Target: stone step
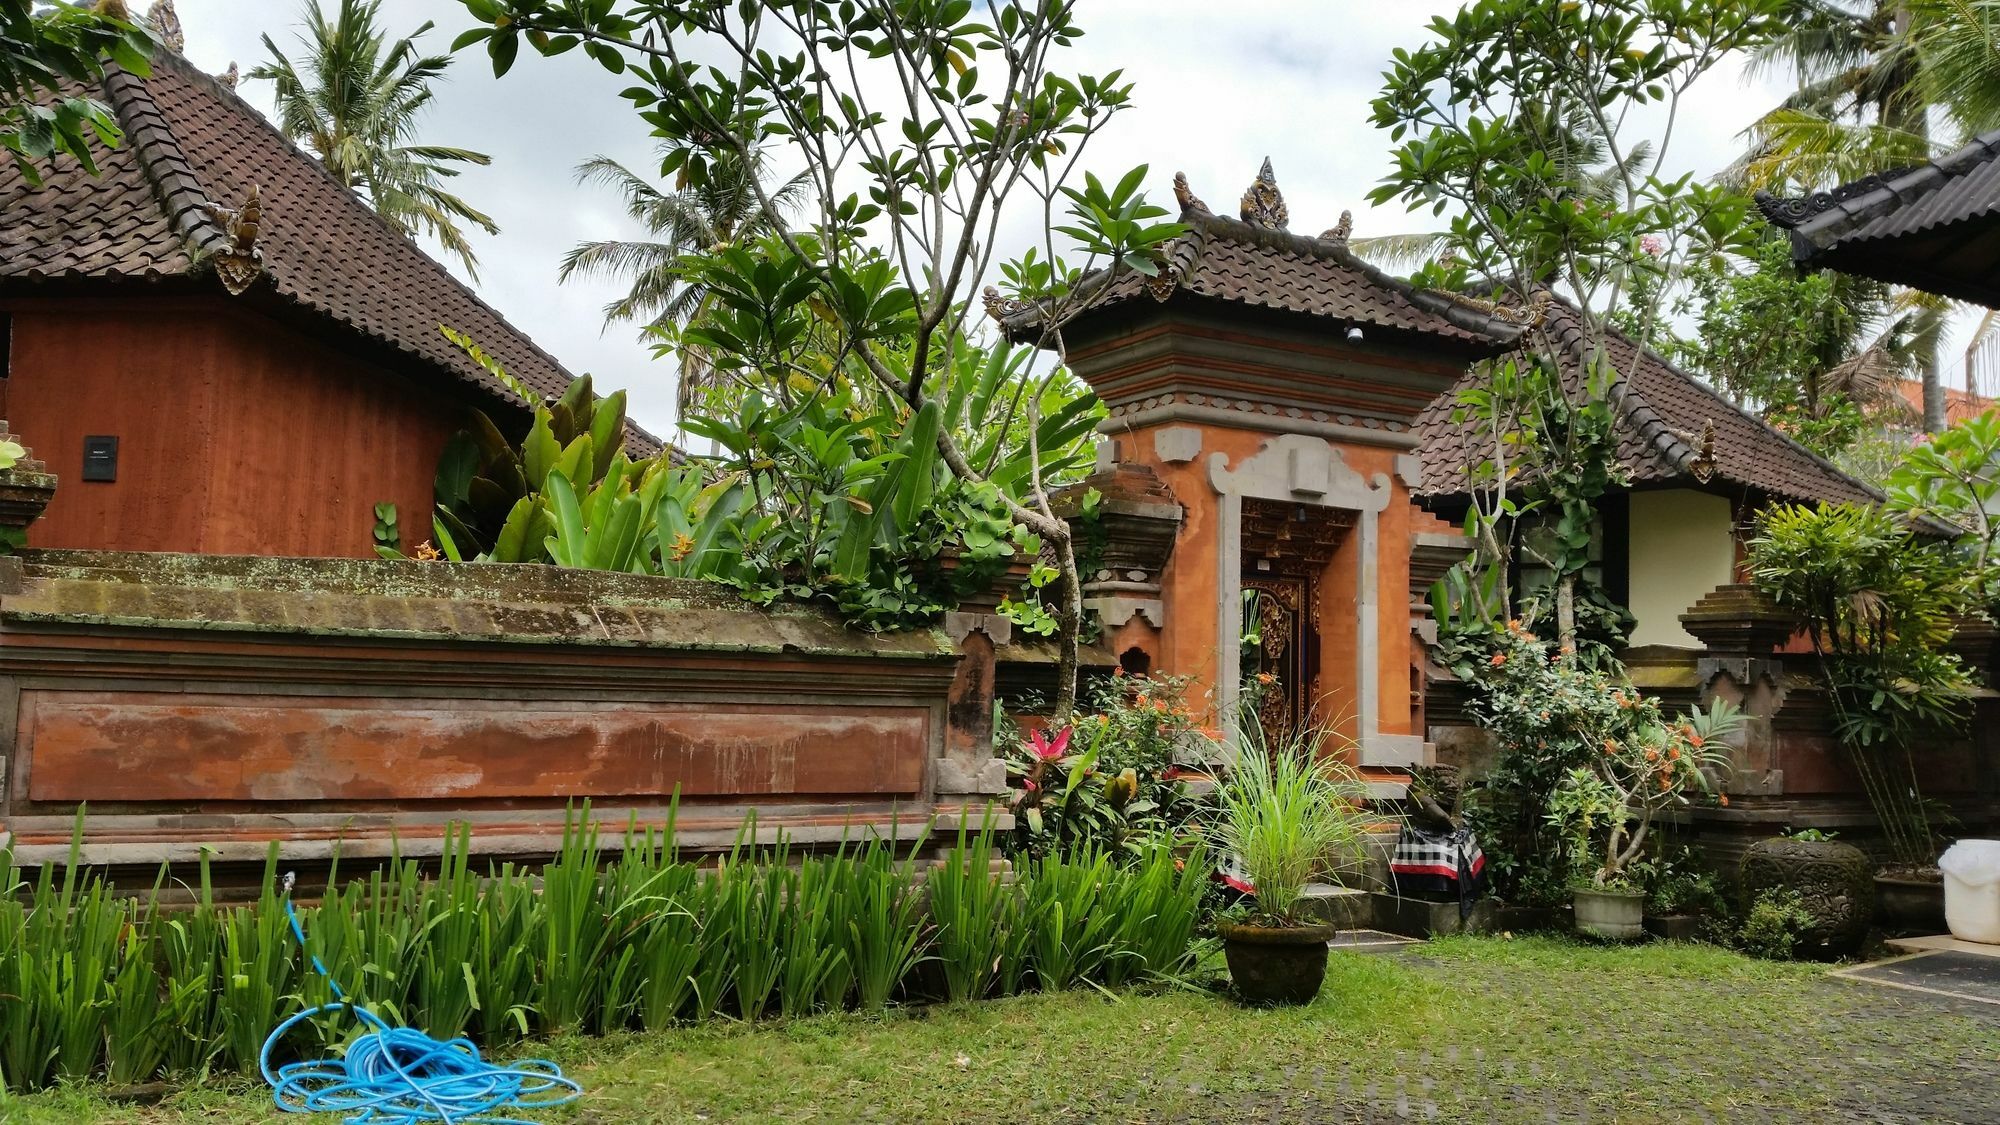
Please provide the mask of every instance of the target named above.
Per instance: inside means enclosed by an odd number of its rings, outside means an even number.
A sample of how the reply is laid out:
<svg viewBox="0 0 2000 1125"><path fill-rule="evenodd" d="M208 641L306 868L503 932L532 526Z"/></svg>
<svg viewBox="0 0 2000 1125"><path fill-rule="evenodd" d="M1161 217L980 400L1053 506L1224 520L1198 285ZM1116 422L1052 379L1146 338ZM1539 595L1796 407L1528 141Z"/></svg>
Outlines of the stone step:
<svg viewBox="0 0 2000 1125"><path fill-rule="evenodd" d="M1461 918L1459 902L1439 902L1403 897L1391 893L1375 892L1370 895L1374 928L1409 937L1427 938L1442 934L1495 932L1496 903L1492 899L1482 898L1475 903L1469 916Z"/></svg>
<svg viewBox="0 0 2000 1125"><path fill-rule="evenodd" d="M1369 891L1329 884L1313 883L1305 888L1300 905L1301 912L1313 921L1335 925L1343 930L1371 928L1374 924L1374 903Z"/></svg>

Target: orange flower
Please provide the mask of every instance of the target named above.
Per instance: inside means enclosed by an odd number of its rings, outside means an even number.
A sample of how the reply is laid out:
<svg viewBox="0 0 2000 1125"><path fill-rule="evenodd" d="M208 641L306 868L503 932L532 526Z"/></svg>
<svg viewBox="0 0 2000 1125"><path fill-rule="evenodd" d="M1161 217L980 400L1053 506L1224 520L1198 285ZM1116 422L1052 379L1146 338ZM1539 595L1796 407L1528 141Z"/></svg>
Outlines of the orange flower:
<svg viewBox="0 0 2000 1125"><path fill-rule="evenodd" d="M1490 666L1497 668L1503 666L1506 662L1506 654L1496 653L1491 657Z"/></svg>
<svg viewBox="0 0 2000 1125"><path fill-rule="evenodd" d="M1688 736L1689 743L1696 748L1701 748L1704 744L1704 739L1698 734L1692 734Z"/></svg>
<svg viewBox="0 0 2000 1125"><path fill-rule="evenodd" d="M1726 793L1718 794L1718 801L1721 806L1726 807L1730 804L1729 798Z"/></svg>
<svg viewBox="0 0 2000 1125"><path fill-rule="evenodd" d="M1677 761L1680 757L1680 750L1676 747L1670 747L1668 751L1668 758L1672 761Z"/></svg>
<svg viewBox="0 0 2000 1125"><path fill-rule="evenodd" d="M1603 742L1603 750L1604 754L1609 755L1615 754L1619 748L1618 744L1614 739L1606 738Z"/></svg>
<svg viewBox="0 0 2000 1125"><path fill-rule="evenodd" d="M1671 789L1671 782L1669 777L1664 774L1659 778L1659 783L1661 791L1667 791Z"/></svg>
<svg viewBox="0 0 2000 1125"><path fill-rule="evenodd" d="M1648 748L1645 753L1646 760L1650 762L1658 762L1660 755L1657 749Z"/></svg>

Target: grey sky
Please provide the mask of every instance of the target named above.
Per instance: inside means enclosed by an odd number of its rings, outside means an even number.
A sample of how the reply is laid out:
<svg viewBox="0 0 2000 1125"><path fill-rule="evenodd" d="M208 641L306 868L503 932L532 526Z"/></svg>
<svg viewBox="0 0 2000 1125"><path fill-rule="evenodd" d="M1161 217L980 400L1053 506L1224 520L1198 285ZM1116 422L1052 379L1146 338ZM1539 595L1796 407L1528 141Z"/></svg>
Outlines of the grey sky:
<svg viewBox="0 0 2000 1125"><path fill-rule="evenodd" d="M1367 206L1362 197L1387 168L1387 138L1368 125L1368 107L1392 49L1422 42L1424 24L1458 2L1365 3L1318 0L1091 0L1083 6L1084 35L1062 66L1091 74L1121 67L1136 84L1136 104L1097 143L1086 163L1102 175L1146 163L1155 199L1168 199L1172 172L1185 171L1195 191L1219 210L1232 204L1268 154L1299 229L1330 227L1343 208L1354 210L1356 237L1427 228L1431 220ZM616 93L630 82L608 74L577 52L553 60L525 56L506 80L494 81L482 53L469 54L454 66L423 129L424 140L488 151L494 164L469 170L455 184L461 195L497 219L500 236L472 235L481 261L480 294L576 372L593 372L600 386L629 388L634 416L662 434L672 431L673 371L623 326L602 330L600 310L617 292L612 284L555 281L563 251L580 240L639 235L608 193L576 186L571 172L582 159L604 152L645 173L653 166L646 129ZM177 0L192 62L218 73L234 60L246 71L265 56L260 33L294 53L301 10L296 0ZM1685 106L1668 169L1710 173L1733 155L1741 128L1782 95L1777 82L1747 80L1738 66L1728 66L1696 87ZM439 52L472 21L454 0L386 0L383 21L393 35L406 34L428 18L439 26L421 42ZM239 89L268 112L269 83L245 82Z"/></svg>

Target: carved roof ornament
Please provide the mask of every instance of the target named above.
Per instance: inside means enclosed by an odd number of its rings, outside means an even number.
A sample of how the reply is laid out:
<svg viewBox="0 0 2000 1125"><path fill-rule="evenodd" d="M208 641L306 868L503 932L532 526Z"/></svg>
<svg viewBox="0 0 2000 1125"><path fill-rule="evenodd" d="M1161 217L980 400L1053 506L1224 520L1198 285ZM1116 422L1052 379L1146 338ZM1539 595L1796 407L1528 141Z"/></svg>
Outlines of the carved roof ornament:
<svg viewBox="0 0 2000 1125"><path fill-rule="evenodd" d="M1849 200L1874 192L1907 175L1915 169L1900 167L1799 197L1779 197L1765 191L1755 192L1755 202L1771 224L1787 229L1791 229Z"/></svg>
<svg viewBox="0 0 2000 1125"><path fill-rule="evenodd" d="M1176 172L1173 181L1174 193L1178 204L1184 213L1190 211L1204 215L1212 213L1205 203L1193 194L1184 173Z"/></svg>
<svg viewBox="0 0 2000 1125"><path fill-rule="evenodd" d="M146 17L146 24L162 46L177 54L185 54L185 42L183 29L172 0L153 0Z"/></svg>
<svg viewBox="0 0 2000 1125"><path fill-rule="evenodd" d="M209 203L203 205L206 213L223 231L229 240L228 248L215 252L212 259L216 272L226 291L233 295L240 295L250 287L262 271L262 255L256 244L261 225L261 201L259 188L253 186L239 209L232 210Z"/></svg>
<svg viewBox="0 0 2000 1125"><path fill-rule="evenodd" d="M1033 302L1007 298L995 287L989 285L984 288L982 295L984 308L988 316L995 321L1004 323L1008 319L1034 307Z"/></svg>
<svg viewBox="0 0 2000 1125"><path fill-rule="evenodd" d="M236 90L239 79L239 70L237 62L232 60L227 69L218 79L227 89Z"/></svg>
<svg viewBox="0 0 2000 1125"><path fill-rule="evenodd" d="M1699 483L1708 483L1714 475L1717 465L1714 451L1716 431L1715 423L1712 418L1706 421L1697 454L1688 464L1688 472Z"/></svg>
<svg viewBox="0 0 2000 1125"><path fill-rule="evenodd" d="M1257 178L1244 193L1240 202L1240 219L1251 226L1275 230L1286 230L1289 218L1288 211L1276 184L1270 159L1266 157Z"/></svg>
<svg viewBox="0 0 2000 1125"><path fill-rule="evenodd" d="M1352 211L1343 209L1336 225L1320 234L1321 239L1346 245L1350 240L1353 227Z"/></svg>

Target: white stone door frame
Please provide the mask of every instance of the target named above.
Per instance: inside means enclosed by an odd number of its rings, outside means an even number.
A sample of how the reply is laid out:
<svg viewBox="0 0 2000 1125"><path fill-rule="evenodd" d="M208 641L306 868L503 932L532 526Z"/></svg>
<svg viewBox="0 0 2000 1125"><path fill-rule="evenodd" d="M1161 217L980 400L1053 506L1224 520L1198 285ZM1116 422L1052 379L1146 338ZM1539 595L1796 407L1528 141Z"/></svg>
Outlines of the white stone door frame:
<svg viewBox="0 0 2000 1125"><path fill-rule="evenodd" d="M1231 470L1226 453L1212 453L1208 460L1209 482L1219 497L1217 588L1219 602L1217 649L1217 704L1228 744L1232 751L1239 745L1238 714L1242 620L1242 501L1248 498L1357 512L1356 661L1356 713L1359 741L1364 751L1379 742L1378 598L1379 514L1387 508L1394 491L1387 473L1376 473L1371 480L1346 464L1339 448L1324 439L1304 434L1285 434L1268 439L1259 451Z"/></svg>

